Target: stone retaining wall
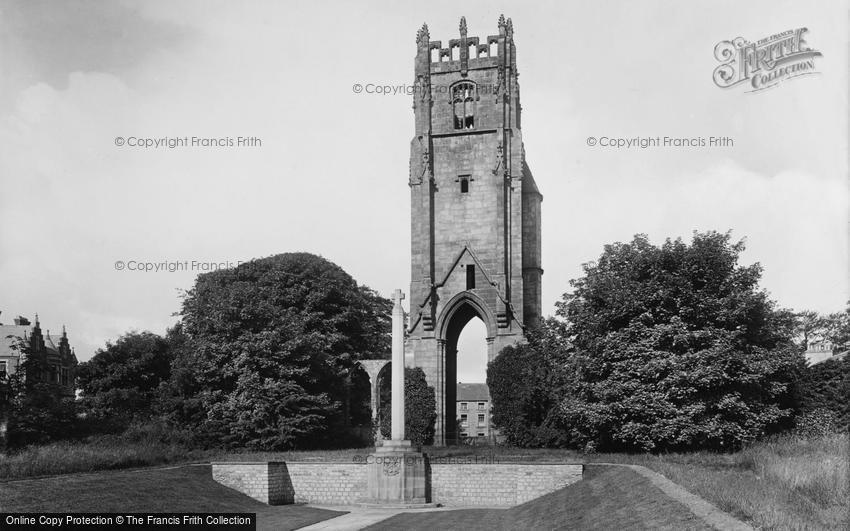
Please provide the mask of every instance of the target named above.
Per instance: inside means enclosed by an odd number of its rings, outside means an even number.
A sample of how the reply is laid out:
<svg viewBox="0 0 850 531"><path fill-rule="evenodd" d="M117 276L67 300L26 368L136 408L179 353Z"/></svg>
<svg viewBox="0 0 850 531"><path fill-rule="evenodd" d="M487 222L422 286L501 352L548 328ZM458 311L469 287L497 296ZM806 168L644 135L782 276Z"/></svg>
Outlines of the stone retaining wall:
<svg viewBox="0 0 850 531"><path fill-rule="evenodd" d="M295 503L308 503L332 505L343 504L353 504L365 496L367 488L367 465L356 463L299 463L289 462L288 466L290 479L293 490L293 498Z"/></svg>
<svg viewBox="0 0 850 531"><path fill-rule="evenodd" d="M555 491L580 480L583 472L583 465L579 464L547 463L521 464L468 464L431 464L431 501L446 506L514 506Z"/></svg>
<svg viewBox="0 0 850 531"><path fill-rule="evenodd" d="M212 463L212 475L214 480L264 503L275 505L292 503L287 486L290 485L285 462L226 462L226 463Z"/></svg>
<svg viewBox="0 0 850 531"><path fill-rule="evenodd" d="M367 495L367 472L370 465L359 463L308 462L214 462L211 467L214 480L258 500L271 505L298 503L337 505L356 504ZM448 506L511 506L520 504L562 488L581 479L584 465L557 463L510 464L487 463L451 464L430 464L430 502Z"/></svg>
<svg viewBox="0 0 850 531"><path fill-rule="evenodd" d="M258 500L271 505L299 503L332 504L353 504L366 493L366 464L317 462L313 463L255 462L212 462L212 472L214 480Z"/></svg>

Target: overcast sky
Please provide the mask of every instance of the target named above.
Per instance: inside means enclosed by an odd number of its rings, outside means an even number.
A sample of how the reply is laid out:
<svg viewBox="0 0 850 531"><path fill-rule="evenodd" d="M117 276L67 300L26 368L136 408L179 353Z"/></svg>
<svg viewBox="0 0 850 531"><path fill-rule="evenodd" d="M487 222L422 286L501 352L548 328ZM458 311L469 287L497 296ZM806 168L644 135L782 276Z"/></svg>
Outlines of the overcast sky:
<svg viewBox="0 0 850 531"><path fill-rule="evenodd" d="M323 255L383 294L409 286L409 142L414 132L411 96L354 93L353 84L400 85L412 82L416 30L427 21L433 41L457 38L459 16L466 15L470 36L495 35L500 12L513 19L522 93L524 142L529 163L543 195L543 306L547 315L586 261L597 259L604 245L644 232L655 242L704 230L733 231L734 238L746 238L745 263L760 262L765 269L762 284L781 306L827 312L842 310L848 297L848 4L836 1L816 6L797 1L727 2L539 2L372 2L58 2L2 0L0 14L0 322L39 312L44 327L57 332L64 323L81 361L131 328L161 333L176 320L180 290L190 288L198 271L158 272L116 271L115 262L234 262L290 251L307 251ZM757 94L743 87L720 89L712 82L715 44L741 36L752 41L805 26L807 44L824 54L814 60L818 74L799 77ZM735 145L715 148L615 149L587 145L587 137L731 137ZM258 137L261 147L147 149L115 145L117 137ZM483 325L471 325L461 344L460 380L483 381Z"/></svg>

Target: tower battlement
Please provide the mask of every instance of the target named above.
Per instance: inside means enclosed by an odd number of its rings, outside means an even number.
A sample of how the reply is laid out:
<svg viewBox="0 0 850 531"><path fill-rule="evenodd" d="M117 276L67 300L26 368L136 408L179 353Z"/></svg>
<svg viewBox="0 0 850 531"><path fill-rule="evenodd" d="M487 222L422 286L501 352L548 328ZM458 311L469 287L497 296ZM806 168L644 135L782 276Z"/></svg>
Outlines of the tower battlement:
<svg viewBox="0 0 850 531"><path fill-rule="evenodd" d="M511 19L505 19L503 14L498 21L498 34L481 38L477 36L468 36L465 16L461 17L459 27L459 38L448 39L446 48L441 40L431 41L427 23L416 34L417 51L417 73L429 72L434 73L456 71L465 71L469 69L497 67L506 63L498 58L508 58L508 65L515 66L513 35L513 25Z"/></svg>

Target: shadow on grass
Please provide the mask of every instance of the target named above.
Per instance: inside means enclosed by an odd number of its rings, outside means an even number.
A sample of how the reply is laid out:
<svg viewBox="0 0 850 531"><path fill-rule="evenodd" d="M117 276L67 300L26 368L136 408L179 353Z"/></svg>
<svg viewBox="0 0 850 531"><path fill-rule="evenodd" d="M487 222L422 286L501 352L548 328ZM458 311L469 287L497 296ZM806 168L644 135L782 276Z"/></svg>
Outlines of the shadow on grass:
<svg viewBox="0 0 850 531"><path fill-rule="evenodd" d="M165 469L102 472L89 474L79 474L40 479L17 480L0 483L0 509L4 512L174 512L257 513L258 528L284 530L295 529L344 514L343 512L331 511L298 505L269 506L221 485L212 480L210 465L196 465Z"/></svg>
<svg viewBox="0 0 850 531"><path fill-rule="evenodd" d="M711 529L686 508L668 497L646 479L627 468L588 465L583 480L558 491L509 509L469 509L424 513L403 513L367 528L371 530L393 530L397 529L430 531L434 529L447 530L460 529L490 531L497 530L536 529L634 529L707 530Z"/></svg>

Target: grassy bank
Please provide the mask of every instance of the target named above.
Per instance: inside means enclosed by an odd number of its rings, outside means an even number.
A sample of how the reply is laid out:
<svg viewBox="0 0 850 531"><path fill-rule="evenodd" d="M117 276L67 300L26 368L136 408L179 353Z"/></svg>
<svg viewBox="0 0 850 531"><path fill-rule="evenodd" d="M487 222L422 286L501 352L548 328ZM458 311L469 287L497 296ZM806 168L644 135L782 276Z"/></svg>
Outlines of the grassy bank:
<svg viewBox="0 0 850 531"><path fill-rule="evenodd" d="M514 507L501 509L479 508L427 513L402 513L365 529L372 531L391 531L402 529L409 531L455 530L474 531L528 530L538 529L661 530L712 531L710 527L683 505L670 498L637 473L625 467L588 466L582 481L571 484L565 488Z"/></svg>
<svg viewBox="0 0 850 531"><path fill-rule="evenodd" d="M103 438L85 442L63 442L30 447L9 455L0 455L0 479L15 479L106 470L153 466L171 463L201 461L208 459L210 452L191 450L179 445L147 440L130 441L119 438Z"/></svg>
<svg viewBox="0 0 850 531"><path fill-rule="evenodd" d="M754 526L764 529L850 529L850 463L850 443L846 434L812 439L785 437L756 444L738 453L728 454L697 453L639 457L634 461L651 468L730 513L752 522Z"/></svg>

